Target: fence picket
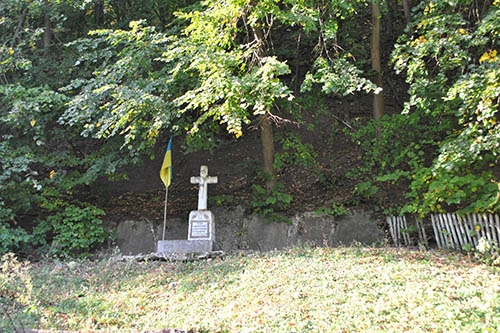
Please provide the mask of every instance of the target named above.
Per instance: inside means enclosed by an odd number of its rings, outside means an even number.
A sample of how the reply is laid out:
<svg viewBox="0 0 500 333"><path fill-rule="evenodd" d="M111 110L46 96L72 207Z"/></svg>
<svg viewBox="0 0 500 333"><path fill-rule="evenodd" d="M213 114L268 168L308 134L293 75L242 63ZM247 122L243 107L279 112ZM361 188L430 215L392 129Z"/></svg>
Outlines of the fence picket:
<svg viewBox="0 0 500 333"><path fill-rule="evenodd" d="M412 245L410 236L410 232L408 229L408 224L406 220L406 217L402 216L401 217L401 224L402 222L404 227L405 233L404 231L403 236L405 239L405 246L409 246Z"/></svg>
<svg viewBox="0 0 500 333"><path fill-rule="evenodd" d="M399 242L398 246L399 246L403 245L404 239L403 240L403 235L401 229L403 229L401 225L401 220L398 215L396 218L396 224L398 227L398 236Z"/></svg>
<svg viewBox="0 0 500 333"><path fill-rule="evenodd" d="M463 242L462 236L460 230L460 226L457 219L457 215L455 214L448 214L451 220L451 226L454 231L455 236L456 235L457 242L457 246L460 250L462 248Z"/></svg>
<svg viewBox="0 0 500 333"><path fill-rule="evenodd" d="M480 225L477 220L477 215L475 214L470 214L472 215L473 223L473 229L476 235L475 240L476 240L475 245L476 247L479 242L480 237L481 239L481 229L482 229ZM479 230L476 229L477 225L479 228Z"/></svg>
<svg viewBox="0 0 500 333"><path fill-rule="evenodd" d="M391 222L391 217L389 216L386 217L386 222L388 225L390 234L392 239L394 240L394 235Z"/></svg>
<svg viewBox="0 0 500 333"><path fill-rule="evenodd" d="M450 219L449 215L445 214L443 214L444 219L447 227L447 229L450 235L450 241L452 245L452 248L456 249L457 247L457 242L456 237L454 232L454 228L453 228L451 219Z"/></svg>
<svg viewBox="0 0 500 333"><path fill-rule="evenodd" d="M454 221L453 216L452 214L448 213L445 215L448 223L449 228L452 234L453 244L454 242L454 248L461 248L460 242L457 234L457 230L456 230Z"/></svg>
<svg viewBox="0 0 500 333"><path fill-rule="evenodd" d="M437 216L438 220L439 229L442 236L443 246L444 247L449 247L449 243L447 239L446 230L444 227L444 225L442 222L442 218L439 213Z"/></svg>
<svg viewBox="0 0 500 333"><path fill-rule="evenodd" d="M396 217L396 225L397 231L396 233L398 237L398 242L397 246L400 247L402 245L402 241L401 228L399 217Z"/></svg>
<svg viewBox="0 0 500 333"><path fill-rule="evenodd" d="M489 214L485 216L488 221L488 227L490 228L491 240L492 243L497 244L497 237L495 229L495 219L492 214Z"/></svg>
<svg viewBox="0 0 500 333"><path fill-rule="evenodd" d="M488 239L491 243L492 239L490 228L490 223L489 223L487 215L483 214L481 217L481 219L483 222L485 230L487 240Z"/></svg>
<svg viewBox="0 0 500 333"><path fill-rule="evenodd" d="M448 247L452 246L451 245L451 243L449 239L449 232L446 227L446 224L444 220L444 216L442 214L438 214L438 219L440 222L440 229L443 236L445 246Z"/></svg>
<svg viewBox="0 0 500 333"><path fill-rule="evenodd" d="M400 231L401 245L405 246L406 244L405 230L402 219L401 217L398 217L398 224L399 222Z"/></svg>
<svg viewBox="0 0 500 333"><path fill-rule="evenodd" d="M472 235L470 233L470 228L466 216L459 216L459 218L464 229L466 241L466 243L470 244L472 247L473 245Z"/></svg>
<svg viewBox="0 0 500 333"><path fill-rule="evenodd" d="M411 238L410 236L410 232L409 232L407 220L405 216L402 216L401 219L405 229L404 238L405 236L405 245L407 246L411 246L412 244Z"/></svg>
<svg viewBox="0 0 500 333"><path fill-rule="evenodd" d="M497 239L497 246L500 246L500 218L498 214L495 214L495 227L497 234L498 238Z"/></svg>
<svg viewBox="0 0 500 333"><path fill-rule="evenodd" d="M441 233L437 230L439 230L439 226L438 228L437 224L435 215L431 215L431 222L434 232L434 233L438 248L441 249L442 247L440 235Z"/></svg>
<svg viewBox="0 0 500 333"><path fill-rule="evenodd" d="M456 248L461 249L461 245L462 243L460 235L459 236L460 232L458 226L455 219L455 214L447 214L448 217L450 222L450 227L453 233L454 239L455 237L455 242Z"/></svg>
<svg viewBox="0 0 500 333"><path fill-rule="evenodd" d="M390 233L393 240L395 243L395 237L392 225L392 217L388 216L386 218L387 225L388 223Z"/></svg>
<svg viewBox="0 0 500 333"><path fill-rule="evenodd" d="M483 238L487 238L486 231L486 225L485 227L484 222L481 215L479 214L475 214L477 215L477 219L479 224L481 228L480 229L481 237Z"/></svg>
<svg viewBox="0 0 500 333"><path fill-rule="evenodd" d="M395 244L398 248L400 245L400 237L397 225L397 217L393 217L392 221L393 229L394 227L395 239Z"/></svg>
<svg viewBox="0 0 500 333"><path fill-rule="evenodd" d="M466 221L470 232L472 243L471 243L474 248L476 245L476 234L471 214L467 214L469 215L466 215Z"/></svg>
<svg viewBox="0 0 500 333"><path fill-rule="evenodd" d="M427 238L425 232L424 224L422 220L421 219L417 217L416 220L417 227L418 231L419 242L421 242L425 244L427 244Z"/></svg>
<svg viewBox="0 0 500 333"><path fill-rule="evenodd" d="M399 220L396 216L396 224L395 222L397 232L396 233L398 240L397 246L400 247L401 245L401 232L400 228L401 229L399 224Z"/></svg>
<svg viewBox="0 0 500 333"><path fill-rule="evenodd" d="M467 242L466 235L459 215L457 214L453 214L453 217L456 228L457 233L460 243L460 248L464 248L463 247Z"/></svg>
<svg viewBox="0 0 500 333"><path fill-rule="evenodd" d="M451 237L451 234L447 225L446 216L442 214L439 214L442 224L443 230L445 230L444 234L447 247L452 247L453 249L453 241Z"/></svg>

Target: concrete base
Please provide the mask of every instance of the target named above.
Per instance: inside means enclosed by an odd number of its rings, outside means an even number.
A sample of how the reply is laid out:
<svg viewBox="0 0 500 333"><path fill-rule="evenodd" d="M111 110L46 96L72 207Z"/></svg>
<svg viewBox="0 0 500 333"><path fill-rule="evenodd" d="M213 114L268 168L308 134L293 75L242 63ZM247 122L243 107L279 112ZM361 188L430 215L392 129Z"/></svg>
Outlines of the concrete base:
<svg viewBox="0 0 500 333"><path fill-rule="evenodd" d="M159 240L157 246L157 253L190 253L211 252L213 247L213 240Z"/></svg>

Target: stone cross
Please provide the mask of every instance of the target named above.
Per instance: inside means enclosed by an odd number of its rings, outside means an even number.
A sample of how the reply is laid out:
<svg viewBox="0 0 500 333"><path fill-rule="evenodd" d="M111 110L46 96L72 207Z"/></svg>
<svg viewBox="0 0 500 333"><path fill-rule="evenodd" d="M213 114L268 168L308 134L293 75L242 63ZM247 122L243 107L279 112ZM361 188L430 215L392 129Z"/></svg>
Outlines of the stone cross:
<svg viewBox="0 0 500 333"><path fill-rule="evenodd" d="M218 180L217 176L213 177L208 177L208 167L204 165L200 169L200 176L196 177L192 176L190 180L192 184L199 184L198 210L207 210L207 199L208 195L207 194L208 184L217 184Z"/></svg>

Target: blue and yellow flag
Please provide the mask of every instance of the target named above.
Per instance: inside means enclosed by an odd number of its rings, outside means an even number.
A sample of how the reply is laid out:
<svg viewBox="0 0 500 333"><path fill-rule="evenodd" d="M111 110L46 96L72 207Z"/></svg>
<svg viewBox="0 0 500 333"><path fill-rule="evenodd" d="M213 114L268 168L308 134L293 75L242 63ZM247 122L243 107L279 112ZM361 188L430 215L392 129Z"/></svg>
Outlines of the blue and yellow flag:
<svg viewBox="0 0 500 333"><path fill-rule="evenodd" d="M171 148L172 136L169 141L167 149L165 154L160 172L160 177L163 182L167 188L170 185L172 177L172 165Z"/></svg>

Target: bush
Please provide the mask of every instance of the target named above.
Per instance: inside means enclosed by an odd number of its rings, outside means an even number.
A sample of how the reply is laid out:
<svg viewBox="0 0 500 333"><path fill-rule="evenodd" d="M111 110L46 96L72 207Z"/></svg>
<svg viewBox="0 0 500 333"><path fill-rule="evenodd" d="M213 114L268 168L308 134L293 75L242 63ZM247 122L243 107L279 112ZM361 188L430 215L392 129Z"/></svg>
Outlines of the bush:
<svg viewBox="0 0 500 333"><path fill-rule="evenodd" d="M109 233L103 229L101 217L105 212L93 206L82 207L73 204L68 206L62 211L50 216L44 221L37 226L34 232L41 241L42 245L50 246L48 250L50 254L72 256L89 256L91 250L102 243L109 237ZM46 241L46 239L51 239L50 245Z"/></svg>

